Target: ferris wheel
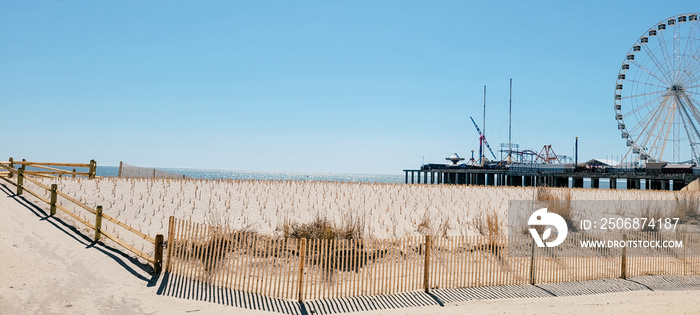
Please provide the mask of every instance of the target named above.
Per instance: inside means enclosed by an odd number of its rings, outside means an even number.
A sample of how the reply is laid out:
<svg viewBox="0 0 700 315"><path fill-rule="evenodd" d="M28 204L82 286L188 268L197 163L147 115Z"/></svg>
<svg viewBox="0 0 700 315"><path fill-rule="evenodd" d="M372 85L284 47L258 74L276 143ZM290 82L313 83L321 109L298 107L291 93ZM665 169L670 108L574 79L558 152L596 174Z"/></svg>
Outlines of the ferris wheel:
<svg viewBox="0 0 700 315"><path fill-rule="evenodd" d="M656 24L639 37L625 57L617 78L615 93L615 117L622 137L629 148L623 160L630 156L637 162L643 163L656 161L700 163L700 103L699 89L700 85L700 23L697 12L670 17Z"/></svg>

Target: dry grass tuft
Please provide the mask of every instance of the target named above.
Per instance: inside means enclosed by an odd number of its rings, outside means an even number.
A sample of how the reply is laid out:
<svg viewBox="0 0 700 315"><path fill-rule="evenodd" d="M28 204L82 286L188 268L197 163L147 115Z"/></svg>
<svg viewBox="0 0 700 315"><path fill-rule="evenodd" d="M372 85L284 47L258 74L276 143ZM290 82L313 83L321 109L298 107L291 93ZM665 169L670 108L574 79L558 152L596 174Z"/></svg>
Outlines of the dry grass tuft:
<svg viewBox="0 0 700 315"><path fill-rule="evenodd" d="M543 187L539 187L537 190L536 200L545 204L549 212L555 213L559 215L565 220L569 230L576 231L577 229L572 220L572 198L571 191L567 189L554 189Z"/></svg>
<svg viewBox="0 0 700 315"><path fill-rule="evenodd" d="M385 256L388 251L387 249L365 249L365 243L362 239L364 228L364 222L358 218L351 216L339 226L324 217L317 216L311 223L285 223L282 228L283 237L287 238L317 240L328 240L324 244L306 248L306 253L311 264L329 271L323 280L332 280L336 271L348 271L359 272L360 268ZM328 256L337 257L328 261Z"/></svg>
<svg viewBox="0 0 700 315"><path fill-rule="evenodd" d="M181 246L185 246L186 250L192 252L191 257L201 262L205 268L206 277L211 277L223 266L226 259L226 254L234 252L235 239L248 244L246 247L252 246L248 241L254 236L258 234L250 224L239 229L235 229L231 227L231 223L229 218L221 215L210 214L207 218L208 231L205 239L199 240L188 240Z"/></svg>
<svg viewBox="0 0 700 315"><path fill-rule="evenodd" d="M446 219L442 219L442 221L438 228L436 235L439 235L443 237L446 237L448 233L448 231L452 229L452 225L450 223L450 219L444 218Z"/></svg>
<svg viewBox="0 0 700 315"><path fill-rule="evenodd" d="M696 224L700 223L700 195L695 192L680 192L675 195L675 204L673 210L673 217L678 217L681 223L685 223Z"/></svg>
<svg viewBox="0 0 700 315"><path fill-rule="evenodd" d="M656 232L660 230L658 224L653 224L655 220L657 220L662 217L661 211L657 208L652 206L652 205L648 203L643 206L643 208L641 211L641 217L646 219L646 225L642 227L641 231L648 232Z"/></svg>
<svg viewBox="0 0 700 315"><path fill-rule="evenodd" d="M427 235L431 234L432 219L428 211L426 211L421 218L421 220L417 226L417 230L420 234Z"/></svg>
<svg viewBox="0 0 700 315"><path fill-rule="evenodd" d="M484 216L476 216L473 220L472 224L480 235L492 237L502 234L501 221L497 213L493 212L487 214Z"/></svg>
<svg viewBox="0 0 700 315"><path fill-rule="evenodd" d="M207 278L211 277L221 267L224 260L224 257L214 255L214 250L221 247L225 248L225 252L231 251L231 241L230 241L232 232L226 229L211 227L210 235L206 240L200 241L187 241L183 245L188 250L192 252L192 257L203 264Z"/></svg>
<svg viewBox="0 0 700 315"><path fill-rule="evenodd" d="M361 239L363 230L363 226L362 223L356 220L351 220L347 221L341 226L337 226L326 218L322 218L319 216L309 223L286 223L282 228L282 233L285 238L304 239L323 239L328 240L349 239Z"/></svg>
<svg viewBox="0 0 700 315"><path fill-rule="evenodd" d="M502 262L505 245L500 240L504 230L502 226L502 222L499 217L498 213L492 212L487 214L484 216L478 216L473 219L473 224L480 234L487 237L487 243L475 249L493 253L498 260Z"/></svg>

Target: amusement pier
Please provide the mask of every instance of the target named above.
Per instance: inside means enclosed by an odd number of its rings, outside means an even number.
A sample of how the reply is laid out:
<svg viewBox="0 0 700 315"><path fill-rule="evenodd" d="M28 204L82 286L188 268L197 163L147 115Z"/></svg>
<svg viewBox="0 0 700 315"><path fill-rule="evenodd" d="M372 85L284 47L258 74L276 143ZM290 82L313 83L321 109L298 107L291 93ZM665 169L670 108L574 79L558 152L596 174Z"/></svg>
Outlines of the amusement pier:
<svg viewBox="0 0 700 315"><path fill-rule="evenodd" d="M424 165L419 169L405 169L405 183L418 184L442 184L529 187L534 186L584 188L584 179L589 179L591 188L606 188L615 189L619 188L634 189L667 190L680 190L693 181L700 178L700 169L691 165L656 165L648 162L646 168L623 169L601 166L584 165L575 167L571 164L513 164L502 166L487 167L431 164ZM601 187L601 180L607 184Z"/></svg>

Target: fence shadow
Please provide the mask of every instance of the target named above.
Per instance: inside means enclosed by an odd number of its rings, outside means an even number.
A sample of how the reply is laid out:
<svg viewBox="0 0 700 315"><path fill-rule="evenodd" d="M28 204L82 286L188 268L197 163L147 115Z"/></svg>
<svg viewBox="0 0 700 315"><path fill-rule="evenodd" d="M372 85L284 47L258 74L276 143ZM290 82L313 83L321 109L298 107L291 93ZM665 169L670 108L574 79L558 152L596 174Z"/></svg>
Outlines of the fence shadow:
<svg viewBox="0 0 700 315"><path fill-rule="evenodd" d="M269 297L242 291L219 287L175 274L165 273L157 294L179 298L198 300L246 309L257 310L295 315L322 314L335 314L432 306L445 306L446 304L476 300L508 299L517 298L535 298L600 294L635 291L676 290L700 290L700 276L646 276L633 279L608 279L561 283L554 283L534 285L517 285L495 286L449 289L436 289L428 293L421 291L408 292L396 294L313 300L300 303L288 300Z"/></svg>
<svg viewBox="0 0 700 315"><path fill-rule="evenodd" d="M200 281L191 279L178 274L174 274L165 272L156 294L166 296L203 301L242 308L256 310L275 312L286 314L307 314L297 302L269 297L233 289L220 287Z"/></svg>
<svg viewBox="0 0 700 315"><path fill-rule="evenodd" d="M383 310L408 308L413 307L421 307L435 305L444 306L444 304L432 294L421 291L416 291L387 295L363 296L343 298L314 300L305 302L307 310L314 314L333 314L354 312Z"/></svg>
<svg viewBox="0 0 700 315"><path fill-rule="evenodd" d="M645 276L641 276L630 278L627 280L638 284L652 291L663 291L686 290L700 290L700 276L696 275L687 276L673 275L647 275Z"/></svg>
<svg viewBox="0 0 700 315"><path fill-rule="evenodd" d="M475 300L505 299L512 298L532 298L551 297L555 295L539 287L525 284L525 285L486 286L484 287L459 288L453 289L438 289L432 291L436 298L446 303L451 303Z"/></svg>
<svg viewBox="0 0 700 315"><path fill-rule="evenodd" d="M177 274L165 273L156 294L166 296L203 301L252 310L258 310L296 315L319 314L333 314L364 311L370 311L390 309L396 309L434 305L444 305L441 301L432 294L419 291L387 295L365 296L343 298L312 300L301 303L294 301L269 297L248 292L219 287L198 280L194 280Z"/></svg>
<svg viewBox="0 0 700 315"><path fill-rule="evenodd" d="M153 269L149 264L145 264L133 257L128 255L116 248L101 242L94 242L90 236L85 234L70 223L56 216L51 216L43 209L25 198L25 197L16 195L9 187L4 184L0 184L0 193L4 194L8 198L12 198L19 204L27 209L40 220L48 223L77 242L85 246L86 249L94 249L99 251L113 260L138 279L149 283L149 286L153 286L159 275L151 276Z"/></svg>

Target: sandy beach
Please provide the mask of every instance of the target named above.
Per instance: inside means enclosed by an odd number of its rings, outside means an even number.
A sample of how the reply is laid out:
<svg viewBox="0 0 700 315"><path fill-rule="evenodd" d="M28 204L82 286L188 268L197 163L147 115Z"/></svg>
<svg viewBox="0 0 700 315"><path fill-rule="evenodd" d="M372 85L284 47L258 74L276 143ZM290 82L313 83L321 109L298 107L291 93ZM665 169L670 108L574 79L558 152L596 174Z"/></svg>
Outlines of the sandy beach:
<svg viewBox="0 0 700 315"><path fill-rule="evenodd" d="M691 314L700 312L699 282L695 276L688 280L680 279L678 285L659 286L653 291L657 279L648 280L646 287L632 285L630 281L602 285L595 282L577 283L578 289L560 291L561 296L546 295L545 291L559 292L557 288L544 288L528 286L513 288L482 288L437 292L429 296L419 291L394 296L307 302L302 308L298 303L287 301L271 301L243 295L227 302L209 302L177 297L167 294L170 283L162 277L149 275L150 267L124 253L115 245L98 243L92 245L89 232L73 229L70 220L59 217L47 218L47 212L31 204L32 198L16 197L11 189L0 185L0 266L0 314L85 313L120 314L146 313L167 314L232 312L236 314L277 313L301 314L306 313L331 313L356 311L360 314L453 314L476 313L499 314L519 313L548 314L595 313L628 314L648 312L675 314Z"/></svg>

